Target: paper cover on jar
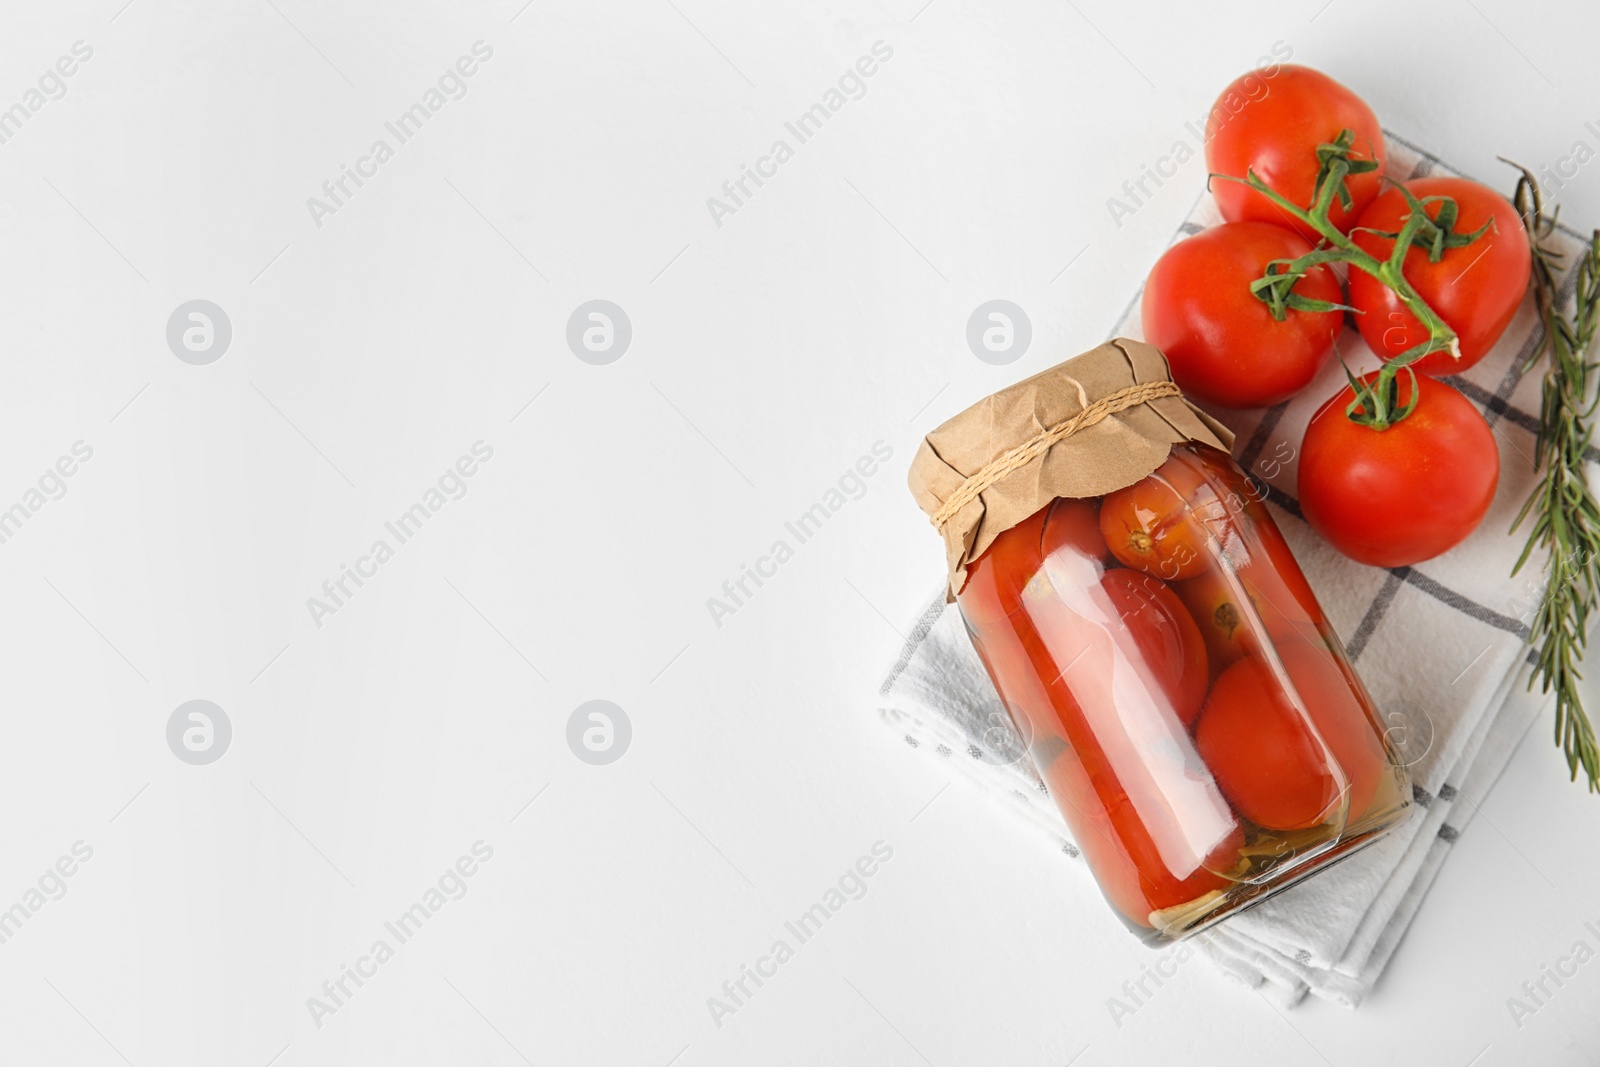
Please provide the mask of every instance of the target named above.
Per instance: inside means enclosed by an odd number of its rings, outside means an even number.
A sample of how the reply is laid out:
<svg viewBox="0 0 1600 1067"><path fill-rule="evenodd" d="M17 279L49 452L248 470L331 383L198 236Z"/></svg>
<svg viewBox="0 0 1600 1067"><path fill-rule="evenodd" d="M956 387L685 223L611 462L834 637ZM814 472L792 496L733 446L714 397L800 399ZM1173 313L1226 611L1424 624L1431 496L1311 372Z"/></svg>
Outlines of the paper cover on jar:
<svg viewBox="0 0 1600 1067"><path fill-rule="evenodd" d="M1154 346L1120 337L995 393L943 423L927 435L912 462L908 480L913 495L944 536L948 570L947 597L952 599L965 583L968 564L982 555L1002 532L1023 521L1056 498L1100 496L1135 483L1159 467L1175 443L1191 439L1229 451L1234 435L1222 424L1187 401L1172 382L1166 359Z"/></svg>

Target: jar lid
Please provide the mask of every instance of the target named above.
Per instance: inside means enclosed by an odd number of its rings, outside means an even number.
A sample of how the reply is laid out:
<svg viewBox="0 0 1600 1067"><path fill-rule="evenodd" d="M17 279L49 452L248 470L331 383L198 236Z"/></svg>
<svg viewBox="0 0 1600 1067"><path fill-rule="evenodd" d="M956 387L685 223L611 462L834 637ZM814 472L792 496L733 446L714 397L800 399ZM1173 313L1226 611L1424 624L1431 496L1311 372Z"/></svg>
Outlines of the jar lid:
<svg viewBox="0 0 1600 1067"><path fill-rule="evenodd" d="M1006 388L949 419L926 436L910 466L909 483L913 496L944 536L949 574L948 594L952 599L965 583L967 566L986 551L999 535L1059 497L1097 497L1140 481L1162 464L1175 443L1197 441L1229 451L1234 436L1229 429L1187 401L1171 378L1167 361L1158 348L1120 337Z"/></svg>

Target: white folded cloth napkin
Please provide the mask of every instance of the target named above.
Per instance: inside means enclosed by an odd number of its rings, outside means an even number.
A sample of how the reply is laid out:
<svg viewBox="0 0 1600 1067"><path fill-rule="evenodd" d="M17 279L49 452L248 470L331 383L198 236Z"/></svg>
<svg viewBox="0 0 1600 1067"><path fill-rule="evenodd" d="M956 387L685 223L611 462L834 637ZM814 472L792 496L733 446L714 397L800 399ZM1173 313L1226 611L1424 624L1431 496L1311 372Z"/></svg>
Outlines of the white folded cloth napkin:
<svg viewBox="0 0 1600 1067"><path fill-rule="evenodd" d="M1303 522L1295 496L1297 450L1309 417L1346 382L1337 360L1299 397L1267 410L1212 412L1236 432L1235 459L1268 489L1272 512L1409 764L1416 807L1406 824L1362 851L1196 937L1202 952L1222 969L1289 1007L1310 993L1352 1008L1372 989L1449 853L1530 724L1550 712L1551 698L1529 688L1528 624L1542 591L1542 556L1534 556L1515 580L1509 575L1527 534L1507 530L1538 480L1532 462L1544 361L1523 372L1541 330L1530 296L1495 349L1478 364L1449 380L1486 413L1500 446L1501 475L1494 504L1478 531L1452 552L1417 565L1386 570L1357 564L1340 555ZM1046 787L1014 736L1001 703L971 645L954 605L945 605L942 590L922 614L880 691L880 717L915 750L941 758L977 788L1033 825L1068 856L1082 860ZM1423 150L1390 132L1388 174L1399 179L1454 172ZM1357 373L1379 364L1354 330L1344 331L1339 350ZM1116 921L1086 872L1080 897L1085 921ZM1173 240L1223 221L1205 194ZM1582 237L1566 230L1555 241L1567 251L1564 294L1570 294ZM1137 295L1111 336L1142 337ZM1508 170L1486 184L1509 190L1516 174Z"/></svg>

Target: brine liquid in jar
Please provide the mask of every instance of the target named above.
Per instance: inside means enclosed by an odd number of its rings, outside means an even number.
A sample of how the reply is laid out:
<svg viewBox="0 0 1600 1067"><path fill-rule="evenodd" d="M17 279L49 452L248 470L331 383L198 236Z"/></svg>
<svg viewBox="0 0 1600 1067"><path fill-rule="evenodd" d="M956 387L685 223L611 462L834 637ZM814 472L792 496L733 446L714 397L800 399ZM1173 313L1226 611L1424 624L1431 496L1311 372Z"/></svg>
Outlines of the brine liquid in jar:
<svg viewBox="0 0 1600 1067"><path fill-rule="evenodd" d="M1142 481L1094 499L1058 498L1000 536L970 567L957 600L972 641L1105 896L1134 933L1155 944L1183 937L1347 854L1404 819L1409 810L1409 783L1370 700L1254 485L1225 452L1190 440L1174 445L1166 461Z"/></svg>

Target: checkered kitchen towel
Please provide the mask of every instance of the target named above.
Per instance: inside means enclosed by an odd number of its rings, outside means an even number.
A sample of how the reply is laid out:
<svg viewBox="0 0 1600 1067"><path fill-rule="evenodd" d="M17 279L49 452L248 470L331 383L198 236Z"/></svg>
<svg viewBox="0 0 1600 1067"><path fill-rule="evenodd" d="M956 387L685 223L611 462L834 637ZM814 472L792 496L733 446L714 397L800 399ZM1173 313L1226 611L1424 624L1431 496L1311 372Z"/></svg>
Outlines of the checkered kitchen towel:
<svg viewBox="0 0 1600 1067"><path fill-rule="evenodd" d="M1522 373L1540 329L1530 296L1493 353L1451 381L1485 413L1500 446L1501 476L1495 501L1478 532L1453 551L1418 565L1385 570L1356 564L1341 556L1304 524L1295 495L1297 446L1311 414L1345 382L1337 360L1298 398L1265 410L1213 412L1236 432L1237 462L1269 487L1268 503L1362 678L1395 731L1410 764L1417 810L1402 828L1338 865L1230 919L1198 939L1202 949L1223 970L1291 1005L1310 992L1353 1008L1370 991L1457 838L1531 722L1549 712L1546 698L1528 691L1528 622L1540 591L1537 558L1514 580L1509 576L1524 539L1506 534L1536 480L1531 461L1539 406L1539 371ZM941 758L997 801L1036 825L1071 858L1079 853L1029 758L1008 763L994 731L1009 731L1005 713L964 632L955 607L944 605L942 590L925 611L880 691L880 715L915 749ZM1454 172L1423 150L1390 132L1389 174L1414 177ZM1222 221L1210 197L1202 196L1174 241ZM1339 350L1358 372L1378 365L1355 331L1346 329ZM1566 231L1558 238L1568 253L1564 293L1570 295L1581 237ZM1139 296L1135 297L1111 336L1140 337ZM1087 913L1104 907L1086 875L1081 897ZM1490 184L1509 188L1510 172Z"/></svg>

